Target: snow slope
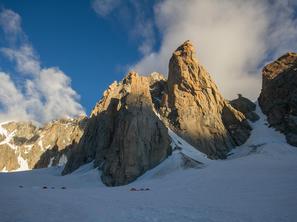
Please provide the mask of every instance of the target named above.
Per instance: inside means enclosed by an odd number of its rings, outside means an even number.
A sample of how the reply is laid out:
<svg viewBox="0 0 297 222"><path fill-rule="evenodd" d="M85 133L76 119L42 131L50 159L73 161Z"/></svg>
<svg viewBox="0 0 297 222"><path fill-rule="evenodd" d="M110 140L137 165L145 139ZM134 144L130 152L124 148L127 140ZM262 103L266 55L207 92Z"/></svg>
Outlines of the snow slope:
<svg viewBox="0 0 297 222"><path fill-rule="evenodd" d="M92 168L91 164L83 166L72 174L64 177L60 176L61 167L53 167L46 169L9 173L0 173L0 222L13 222L17 221L28 222L88 221L105 222L154 222L158 221L167 222L184 222L245 221L274 222L285 221L292 222L297 220L297 148L286 144L284 137L266 125L265 118L258 109L261 119L253 125L254 129L251 138L242 146L230 152L229 159L214 161L208 159L203 155L173 133L169 132L175 144L182 148L176 149L172 156L155 168L148 172L133 183L126 186L110 188L104 186L100 181L98 171ZM199 167L185 170L181 165L181 154L189 156L203 164ZM138 188L149 188L149 191L130 191L131 187ZM49 189L42 189L45 185ZM62 189L63 185L67 189Z"/></svg>

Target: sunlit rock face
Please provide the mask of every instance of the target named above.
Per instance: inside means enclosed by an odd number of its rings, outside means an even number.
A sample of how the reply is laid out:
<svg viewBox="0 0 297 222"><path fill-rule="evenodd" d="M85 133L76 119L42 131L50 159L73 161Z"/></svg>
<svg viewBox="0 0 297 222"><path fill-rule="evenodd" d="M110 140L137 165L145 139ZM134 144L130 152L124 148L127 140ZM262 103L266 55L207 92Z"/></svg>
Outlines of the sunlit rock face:
<svg viewBox="0 0 297 222"><path fill-rule="evenodd" d="M0 170L4 171L27 170L37 168L42 168L50 166L62 165L65 164L73 146L79 141L84 129L85 123L88 120L84 117L76 119L65 119L53 121L40 128L29 122L14 122L2 123L0 126Z"/></svg>
<svg viewBox="0 0 297 222"><path fill-rule="evenodd" d="M287 53L275 61L265 66L262 72L262 88L260 96L258 100L260 106L262 110L267 116L269 124L285 134L288 142L292 145L297 146L297 53Z"/></svg>
<svg viewBox="0 0 297 222"><path fill-rule="evenodd" d="M174 52L170 60L169 67L169 73L167 83L167 87L162 100L161 111L162 115L167 119L172 129L178 134L198 149L206 154L211 158L224 158L229 150L235 146L244 143L249 136L251 128L248 124L244 115L230 106L222 96L218 90L216 85L209 74L196 58L194 47L190 41L187 41Z"/></svg>

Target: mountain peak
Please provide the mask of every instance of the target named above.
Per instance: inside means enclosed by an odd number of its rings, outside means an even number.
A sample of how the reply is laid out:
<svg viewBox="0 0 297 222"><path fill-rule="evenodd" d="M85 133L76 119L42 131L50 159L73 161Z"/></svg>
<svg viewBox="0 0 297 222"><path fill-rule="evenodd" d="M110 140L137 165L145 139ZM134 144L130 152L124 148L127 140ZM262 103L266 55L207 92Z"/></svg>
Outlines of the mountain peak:
<svg viewBox="0 0 297 222"><path fill-rule="evenodd" d="M190 40L187 40L174 51L173 55L176 56L181 56L185 61L190 60L196 59L195 56L195 48L193 44Z"/></svg>
<svg viewBox="0 0 297 222"><path fill-rule="evenodd" d="M233 146L242 144L249 136L250 127L246 121L244 115L231 107L225 100L219 91L215 83L209 74L199 62L196 58L194 46L189 40L179 46L172 55L169 64L169 71L167 85L167 90L162 99L161 112L164 117L169 120L171 127L178 135L182 137L192 145L212 158L224 158L226 154Z"/></svg>

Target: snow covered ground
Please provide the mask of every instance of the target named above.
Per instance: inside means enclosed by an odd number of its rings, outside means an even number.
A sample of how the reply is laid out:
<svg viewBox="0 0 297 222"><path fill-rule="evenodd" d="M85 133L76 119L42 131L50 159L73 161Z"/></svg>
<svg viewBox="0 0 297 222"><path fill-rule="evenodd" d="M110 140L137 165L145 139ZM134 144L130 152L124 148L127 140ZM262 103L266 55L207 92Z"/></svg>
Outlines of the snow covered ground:
<svg viewBox="0 0 297 222"><path fill-rule="evenodd" d="M41 222L77 221L116 222L170 222L183 222L246 221L273 222L286 221L290 222L297 221L297 148L287 144L284 137L266 125L263 114L260 120L253 125L254 129L250 138L244 145L230 152L229 159L214 161L208 159L174 134L170 132L174 142L183 149L176 150L173 155L157 167L147 173L131 184L125 186L110 188L104 186L100 181L98 171L89 164L82 167L72 174L64 177L60 176L61 167L53 167L46 169L9 173L0 173L0 222ZM181 152L204 164L192 169L184 169L181 165ZM138 188L149 188L149 191L130 191L131 187ZM42 188L47 185L47 189Z"/></svg>

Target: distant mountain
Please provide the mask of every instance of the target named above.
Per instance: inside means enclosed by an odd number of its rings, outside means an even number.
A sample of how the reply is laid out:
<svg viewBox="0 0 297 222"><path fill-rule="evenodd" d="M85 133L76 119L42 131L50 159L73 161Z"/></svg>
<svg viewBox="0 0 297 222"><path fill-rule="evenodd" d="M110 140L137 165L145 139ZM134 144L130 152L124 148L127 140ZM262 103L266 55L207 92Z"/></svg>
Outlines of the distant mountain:
<svg viewBox="0 0 297 222"><path fill-rule="evenodd" d="M48 167L50 166L63 165L67 162L72 148L76 145L82 136L87 118L84 117L76 119L64 119L53 121L44 125L41 129L29 122L16 122L0 123L0 171L14 171Z"/></svg>

